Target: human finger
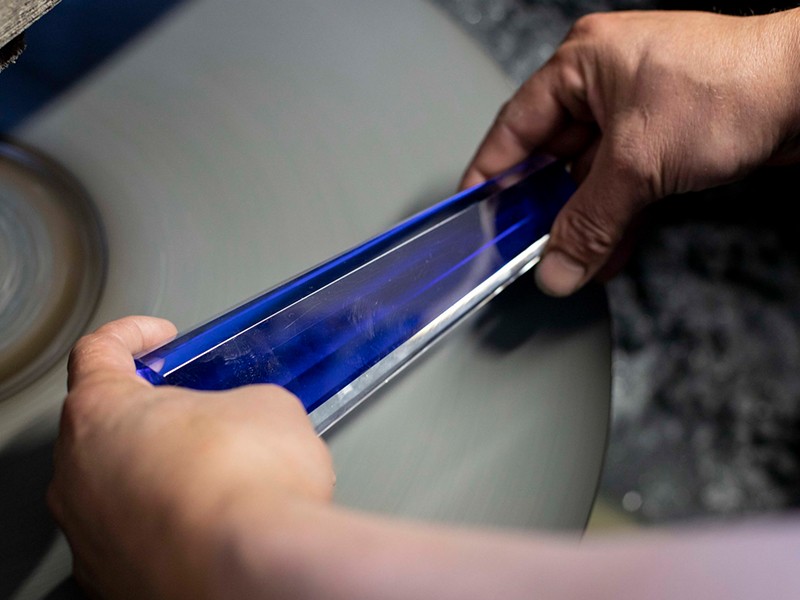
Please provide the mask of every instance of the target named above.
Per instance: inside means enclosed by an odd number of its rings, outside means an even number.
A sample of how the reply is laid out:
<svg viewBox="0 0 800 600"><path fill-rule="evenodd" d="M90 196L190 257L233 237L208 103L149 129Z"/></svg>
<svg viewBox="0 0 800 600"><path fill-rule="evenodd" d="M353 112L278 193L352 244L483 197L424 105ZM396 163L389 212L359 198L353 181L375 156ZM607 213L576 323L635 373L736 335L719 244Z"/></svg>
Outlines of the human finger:
<svg viewBox="0 0 800 600"><path fill-rule="evenodd" d="M176 328L171 322L159 318L139 316L131 316L107 323L94 332L83 337L75 345L70 355L68 371L69 372L68 385L70 389L87 379L98 374L128 376L135 374L133 355L152 347L176 335Z"/></svg>
<svg viewBox="0 0 800 600"><path fill-rule="evenodd" d="M615 251L634 217L645 204L649 197L640 177L620 163L612 160L609 152L603 152L602 143L587 175L555 220L544 256L537 267L536 278L540 288L552 296L566 296L572 294L598 273Z"/></svg>
<svg viewBox="0 0 800 600"><path fill-rule="evenodd" d="M569 115L557 96L554 69L546 65L523 84L499 112L468 166L461 181L462 189L476 185L517 164L529 156L566 124Z"/></svg>
<svg viewBox="0 0 800 600"><path fill-rule="evenodd" d="M636 251L637 247L642 239L648 224L648 211L645 209L634 216L623 233L622 237L607 260L597 272L594 277L599 283L606 283L618 275L629 261Z"/></svg>

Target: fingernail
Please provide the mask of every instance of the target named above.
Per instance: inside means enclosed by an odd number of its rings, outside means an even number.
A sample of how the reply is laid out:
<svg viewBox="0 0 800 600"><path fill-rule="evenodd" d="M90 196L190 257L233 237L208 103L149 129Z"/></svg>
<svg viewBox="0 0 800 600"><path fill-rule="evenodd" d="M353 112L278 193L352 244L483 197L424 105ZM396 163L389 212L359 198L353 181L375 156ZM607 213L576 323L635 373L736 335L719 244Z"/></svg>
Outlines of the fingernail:
<svg viewBox="0 0 800 600"><path fill-rule="evenodd" d="M537 268L535 276L538 285L541 291L549 295L559 297L568 296L577 290L583 283L586 273L586 267L562 252L557 250L553 250L546 253Z"/></svg>

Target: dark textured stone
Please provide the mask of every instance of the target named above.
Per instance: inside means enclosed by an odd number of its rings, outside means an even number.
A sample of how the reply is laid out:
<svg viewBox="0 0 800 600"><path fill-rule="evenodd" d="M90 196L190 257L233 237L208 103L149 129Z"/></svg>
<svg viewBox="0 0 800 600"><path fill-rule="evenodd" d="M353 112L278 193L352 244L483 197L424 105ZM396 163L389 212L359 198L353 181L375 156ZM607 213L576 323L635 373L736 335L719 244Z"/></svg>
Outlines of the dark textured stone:
<svg viewBox="0 0 800 600"><path fill-rule="evenodd" d="M615 380L612 429L601 493L617 505L631 509L644 524L703 517L722 518L747 514L785 511L800 504L800 237L791 214L800 169L765 169L734 185L669 199L647 211L638 245L628 266L607 286L614 328ZM512 78L521 83L550 56L575 19L588 12L636 8L709 10L742 15L791 7L794 3L713 2L570 0L435 0L483 44ZM634 494L638 501L623 504L626 494Z"/></svg>

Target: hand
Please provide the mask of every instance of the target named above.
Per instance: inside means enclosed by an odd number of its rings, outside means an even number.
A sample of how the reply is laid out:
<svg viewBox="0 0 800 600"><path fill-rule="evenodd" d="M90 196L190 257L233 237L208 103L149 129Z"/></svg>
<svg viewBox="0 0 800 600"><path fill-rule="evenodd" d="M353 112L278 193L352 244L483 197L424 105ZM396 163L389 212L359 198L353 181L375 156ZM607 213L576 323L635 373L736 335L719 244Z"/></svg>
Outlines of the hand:
<svg viewBox="0 0 800 600"><path fill-rule="evenodd" d="M49 506L73 548L75 577L87 590L104 597L202 597L212 586L208 565L213 564L211 537L225 534L222 530L243 499L258 497L261 509L269 514L271 501L306 500L325 503L330 499L334 478L328 449L317 437L300 402L288 392L273 386L252 386L225 393L203 393L168 387L153 387L135 374L132 356L175 334L173 325L160 319L132 317L108 324L77 342L69 362L69 394L64 404L60 431L55 450L55 474L48 493Z"/></svg>
<svg viewBox="0 0 800 600"><path fill-rule="evenodd" d="M800 531L796 523L778 523L769 528L706 532L696 528L688 535L670 533L577 544L571 539L494 530L462 530L426 523L394 520L341 509L329 502L334 479L328 452L313 430L299 401L278 387L256 386L223 393L201 393L166 387L154 388L135 375L131 356L175 333L166 321L139 317L113 322L81 340L71 355L69 389L55 452L55 472L48 500L73 549L75 577L93 597L146 599L271 598L354 600L381 598L583 598L610 599L722 597L731 599L795 597L798 584L796 553Z"/></svg>
<svg viewBox="0 0 800 600"><path fill-rule="evenodd" d="M546 253L536 272L540 287L554 295L569 295L591 279L611 257L635 215L651 202L673 194L703 189L738 179L762 164L783 164L800 160L796 134L800 131L797 99L800 80L797 69L800 46L800 12L795 10L763 16L733 17L710 13L644 11L595 14L581 18L553 57L518 90L498 115L461 181L464 187L475 185L538 151L567 159L581 185L555 221Z"/></svg>

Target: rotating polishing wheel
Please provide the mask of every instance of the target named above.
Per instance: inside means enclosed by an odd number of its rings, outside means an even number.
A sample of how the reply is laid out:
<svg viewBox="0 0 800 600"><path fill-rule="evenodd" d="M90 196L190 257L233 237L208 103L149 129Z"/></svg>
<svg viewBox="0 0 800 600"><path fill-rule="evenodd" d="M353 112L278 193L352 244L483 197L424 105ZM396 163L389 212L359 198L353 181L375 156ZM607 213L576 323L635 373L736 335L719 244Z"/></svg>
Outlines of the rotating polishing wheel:
<svg viewBox="0 0 800 600"><path fill-rule="evenodd" d="M85 189L70 173L52 159L33 149L7 139L0 139L0 402L37 379L67 353L86 326L97 305L105 279L107 250L101 222Z"/></svg>

